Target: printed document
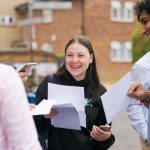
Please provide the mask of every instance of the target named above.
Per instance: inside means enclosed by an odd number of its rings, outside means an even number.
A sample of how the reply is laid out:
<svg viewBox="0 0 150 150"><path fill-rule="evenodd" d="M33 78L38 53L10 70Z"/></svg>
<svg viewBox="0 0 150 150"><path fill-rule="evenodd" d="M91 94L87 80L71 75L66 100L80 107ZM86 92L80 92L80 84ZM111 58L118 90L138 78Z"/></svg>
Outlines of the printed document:
<svg viewBox="0 0 150 150"><path fill-rule="evenodd" d="M56 109L58 110L58 114L55 116L51 118L51 122L55 127L64 128L70 129L81 130L81 126L86 127L86 118L84 102L85 98L84 97L84 89L83 87L67 86L49 83L48 84L48 100L44 100L35 107L32 111L32 115L42 115L47 114L49 113L51 109Z"/></svg>
<svg viewBox="0 0 150 150"><path fill-rule="evenodd" d="M85 100L84 91L84 87L70 86L56 84L50 83L48 83L48 99L54 99L59 103L69 103L73 104L73 105L76 109L78 112L79 116L80 126L86 127L86 121L85 106L84 104ZM52 123L56 121L54 120L58 120L58 118L54 117L53 117L51 120ZM61 124L60 125L61 127Z"/></svg>
<svg viewBox="0 0 150 150"><path fill-rule="evenodd" d="M53 99L49 100L44 100L39 103L32 111L32 115L45 115L49 113L51 109L57 109L58 113L59 111L58 115L55 116L54 119L51 120L52 124L56 127L58 127L70 129L74 129L79 130L81 129L80 125L79 114L75 107L70 103L59 103L55 100L51 100Z"/></svg>

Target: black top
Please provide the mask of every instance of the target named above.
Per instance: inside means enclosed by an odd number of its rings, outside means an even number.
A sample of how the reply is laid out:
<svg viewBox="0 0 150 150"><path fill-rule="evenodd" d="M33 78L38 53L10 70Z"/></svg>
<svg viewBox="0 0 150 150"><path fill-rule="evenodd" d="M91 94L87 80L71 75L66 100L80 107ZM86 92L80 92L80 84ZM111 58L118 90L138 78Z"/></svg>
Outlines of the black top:
<svg viewBox="0 0 150 150"><path fill-rule="evenodd" d="M47 132L49 132L48 137L48 150L105 150L107 149L114 143L115 139L113 135L109 136L111 137L105 141L101 142L95 140L90 137L90 132L92 128L93 124L97 126L106 124L106 119L102 104L100 103L98 106L93 104L90 98L90 95L86 89L86 85L84 81L85 80L80 81L76 81L76 80L72 78L71 80L66 79L63 77L59 77L55 76L51 77L52 76L47 76L43 81L37 91L36 96L36 105L44 99L47 99L48 83L49 82L62 85L79 86L80 86L84 87L85 91L85 95L86 101L85 105L86 119L86 128L82 127L81 126L81 131L68 129L56 128L52 126L51 127L50 121L46 119L42 116L35 116L34 118L37 129L39 136L46 129L48 128ZM106 90L104 86L100 85L100 95L102 95Z"/></svg>

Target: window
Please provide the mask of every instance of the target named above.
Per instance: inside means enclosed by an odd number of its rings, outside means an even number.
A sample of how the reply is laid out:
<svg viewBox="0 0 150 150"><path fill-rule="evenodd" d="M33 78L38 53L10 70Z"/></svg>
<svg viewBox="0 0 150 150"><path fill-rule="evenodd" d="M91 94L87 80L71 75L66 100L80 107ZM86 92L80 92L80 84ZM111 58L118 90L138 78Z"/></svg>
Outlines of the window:
<svg viewBox="0 0 150 150"><path fill-rule="evenodd" d="M132 58L131 49L132 47L131 42L126 42L112 41L111 44L111 60L115 62L117 61L118 62L131 62Z"/></svg>
<svg viewBox="0 0 150 150"><path fill-rule="evenodd" d="M8 26L9 25L15 25L16 19L15 21L15 17L7 14L0 14L0 25L4 25Z"/></svg>
<svg viewBox="0 0 150 150"><path fill-rule="evenodd" d="M120 2L119 0L112 0L111 3L111 12L110 10L111 14L111 19L112 21L125 22L132 22L134 21L133 10L133 3L131 2L123 2L125 1Z"/></svg>
<svg viewBox="0 0 150 150"><path fill-rule="evenodd" d="M53 20L53 11L49 9L44 9L42 12L42 17L43 23L51 23Z"/></svg>
<svg viewBox="0 0 150 150"><path fill-rule="evenodd" d="M48 52L52 53L53 51L53 46L52 45L48 43L44 43L41 48L42 50Z"/></svg>

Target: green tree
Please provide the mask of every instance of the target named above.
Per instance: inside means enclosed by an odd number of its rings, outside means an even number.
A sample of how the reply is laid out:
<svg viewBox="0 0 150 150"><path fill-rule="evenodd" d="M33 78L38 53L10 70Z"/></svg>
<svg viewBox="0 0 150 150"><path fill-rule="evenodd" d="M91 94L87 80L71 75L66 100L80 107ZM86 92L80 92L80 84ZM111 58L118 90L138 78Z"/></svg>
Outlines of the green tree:
<svg viewBox="0 0 150 150"><path fill-rule="evenodd" d="M141 30L141 23L139 22L137 22L137 25L134 31L133 30L132 39L132 51L133 63L134 63L145 54L150 50L150 41L143 36L142 37Z"/></svg>

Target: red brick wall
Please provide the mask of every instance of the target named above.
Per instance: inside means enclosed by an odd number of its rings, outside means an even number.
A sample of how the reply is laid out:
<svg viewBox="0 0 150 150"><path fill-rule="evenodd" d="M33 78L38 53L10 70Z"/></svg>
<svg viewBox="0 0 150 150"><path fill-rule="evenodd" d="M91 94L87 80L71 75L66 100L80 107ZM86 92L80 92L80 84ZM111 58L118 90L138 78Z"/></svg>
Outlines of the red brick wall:
<svg viewBox="0 0 150 150"><path fill-rule="evenodd" d="M135 23L122 23L112 22L110 18L110 0L104 0L106 1L100 0L95 0L89 1L91 0L85 0L85 12L84 16L85 24L85 35L89 37L90 37L94 47L97 60L97 67L101 77L104 78L116 78L120 77L126 73L131 67L131 63L115 63L111 62L110 53L110 42L113 41L127 41L131 40L131 34L135 26Z"/></svg>
<svg viewBox="0 0 150 150"><path fill-rule="evenodd" d="M51 43L54 47L54 51L55 53L64 51L64 47L66 43L67 43L69 38L77 34L81 33L81 2L80 0L76 0L73 4L73 8L68 10L54 10L53 13L53 21L52 23L36 25L36 30L37 40L39 44L39 49L43 43L48 42L46 43ZM51 35L54 34L56 35L56 40L55 42L51 41Z"/></svg>

